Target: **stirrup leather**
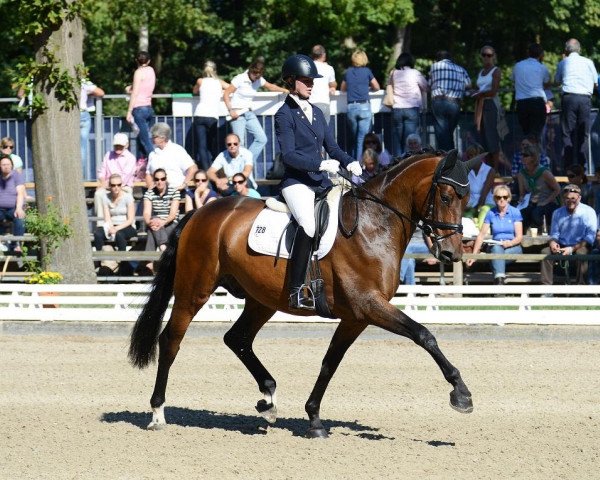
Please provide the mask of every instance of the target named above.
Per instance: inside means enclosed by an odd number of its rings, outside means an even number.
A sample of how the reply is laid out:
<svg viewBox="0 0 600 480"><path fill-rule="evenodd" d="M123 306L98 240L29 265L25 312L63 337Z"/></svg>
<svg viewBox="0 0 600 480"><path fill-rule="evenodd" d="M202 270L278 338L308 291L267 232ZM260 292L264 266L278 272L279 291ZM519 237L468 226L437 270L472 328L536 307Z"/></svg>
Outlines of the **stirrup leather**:
<svg viewBox="0 0 600 480"><path fill-rule="evenodd" d="M315 305L314 294L310 286L304 284L296 289L292 289L289 299L289 304L290 308L302 309L309 310L315 310Z"/></svg>

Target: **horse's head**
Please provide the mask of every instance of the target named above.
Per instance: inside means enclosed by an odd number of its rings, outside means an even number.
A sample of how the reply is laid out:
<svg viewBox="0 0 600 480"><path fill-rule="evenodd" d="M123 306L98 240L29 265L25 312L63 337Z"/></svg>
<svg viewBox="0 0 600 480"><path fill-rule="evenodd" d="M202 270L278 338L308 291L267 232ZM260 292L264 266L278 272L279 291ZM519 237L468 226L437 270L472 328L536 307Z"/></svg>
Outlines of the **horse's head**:
<svg viewBox="0 0 600 480"><path fill-rule="evenodd" d="M466 162L458 160L457 150L452 150L444 157L439 160L431 177L431 182L420 183L420 192L415 190L415 195L421 199L415 198L415 206L420 209L420 225L430 246L431 253L441 261L447 263L460 261L463 252L462 243L462 216L469 197L468 171L481 158L477 157Z"/></svg>

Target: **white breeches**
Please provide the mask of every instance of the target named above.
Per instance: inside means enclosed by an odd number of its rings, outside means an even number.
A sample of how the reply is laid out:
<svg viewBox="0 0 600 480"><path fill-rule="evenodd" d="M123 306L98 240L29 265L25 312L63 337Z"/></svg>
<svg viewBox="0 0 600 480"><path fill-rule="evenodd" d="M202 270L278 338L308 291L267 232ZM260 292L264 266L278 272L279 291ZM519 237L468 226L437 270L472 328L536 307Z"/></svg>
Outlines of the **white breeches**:
<svg viewBox="0 0 600 480"><path fill-rule="evenodd" d="M295 184L284 188L281 192L293 216L309 237L314 237L316 228L315 229L314 206L315 195L314 191L304 184Z"/></svg>

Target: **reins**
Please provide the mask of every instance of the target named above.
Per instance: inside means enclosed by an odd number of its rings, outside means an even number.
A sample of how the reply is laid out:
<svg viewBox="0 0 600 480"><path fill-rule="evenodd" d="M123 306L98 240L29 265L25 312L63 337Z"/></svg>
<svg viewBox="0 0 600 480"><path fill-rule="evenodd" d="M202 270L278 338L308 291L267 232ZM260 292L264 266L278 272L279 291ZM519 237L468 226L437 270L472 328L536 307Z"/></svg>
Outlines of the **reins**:
<svg viewBox="0 0 600 480"><path fill-rule="evenodd" d="M339 203L338 208L339 215L338 215L340 227L345 236L352 236L356 231L358 224L358 198L356 195L356 190L360 190L367 195L366 199L383 206L398 216L402 221L406 220L415 227L421 229L424 235L430 238L438 250L441 249L439 242L444 239L458 233L462 234L463 228L462 224L457 224L437 221L433 218L435 201L435 190L439 182L434 179L427 196L427 213L425 217L420 216L419 220L415 221L369 191L361 185L353 181L351 177L346 175L340 171L338 174L351 184L351 196L354 200L355 212L356 213L354 223L351 229L347 230L343 222L342 208L343 196ZM435 228L445 230L451 230L450 233L443 235L437 235L434 231Z"/></svg>

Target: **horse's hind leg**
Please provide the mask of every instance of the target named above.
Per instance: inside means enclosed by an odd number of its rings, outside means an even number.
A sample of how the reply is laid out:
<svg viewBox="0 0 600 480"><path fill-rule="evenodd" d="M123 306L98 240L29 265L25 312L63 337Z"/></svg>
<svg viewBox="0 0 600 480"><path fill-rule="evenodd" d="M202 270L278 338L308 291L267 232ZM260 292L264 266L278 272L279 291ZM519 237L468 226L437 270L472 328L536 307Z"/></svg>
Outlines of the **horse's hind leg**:
<svg viewBox="0 0 600 480"><path fill-rule="evenodd" d="M265 397L257 403L256 410L270 423L274 423L277 417L276 400L276 383L274 379L256 356L252 347L256 334L273 315L275 310L268 308L251 298L247 298L244 309L241 315L224 337L225 344L231 349L247 368L257 382L259 389Z"/></svg>
<svg viewBox="0 0 600 480"><path fill-rule="evenodd" d="M451 364L441 351L434 336L428 329L397 309L381 297L379 300L373 300L369 314L371 323L391 332L407 337L426 350L433 358L441 370L445 378L453 387L450 397L450 406L461 413L471 413L473 409L471 394L463 380L458 369Z"/></svg>
<svg viewBox="0 0 600 480"><path fill-rule="evenodd" d="M175 301L171 316L167 324L159 336L159 351L158 366L155 387L150 402L153 412L152 420L147 428L151 430L156 430L164 428L166 424L164 413L164 405L169 372L170 368L173 363L180 348L180 345L190 323L195 315L209 298L203 299L199 299L192 305L186 305L182 306L180 302Z"/></svg>

